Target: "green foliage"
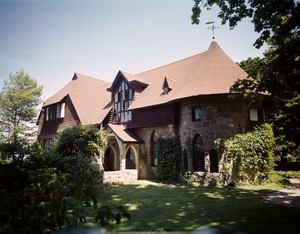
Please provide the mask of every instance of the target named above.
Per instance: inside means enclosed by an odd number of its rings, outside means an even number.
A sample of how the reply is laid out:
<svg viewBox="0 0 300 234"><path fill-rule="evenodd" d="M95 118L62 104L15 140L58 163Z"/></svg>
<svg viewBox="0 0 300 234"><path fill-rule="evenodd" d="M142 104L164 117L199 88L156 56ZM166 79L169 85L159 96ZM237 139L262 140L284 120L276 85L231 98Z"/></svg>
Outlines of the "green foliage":
<svg viewBox="0 0 300 234"><path fill-rule="evenodd" d="M275 165L273 155L273 150L275 142L271 125L267 124L263 124L262 126L258 126L251 132L244 134L239 134L232 138L228 139L224 141L225 156L223 174L226 179L230 175L232 179L238 182L261 182L268 178L269 171L273 170ZM220 147L220 141L215 143Z"/></svg>
<svg viewBox="0 0 300 234"><path fill-rule="evenodd" d="M251 102L257 98L261 92L269 92L274 104L272 112L272 121L274 124L274 132L278 143L282 148L281 156L291 158L292 155L292 161L300 161L300 138L298 137L300 129L300 78L300 38L299 34L300 18L300 2L292 0L276 0L272 1L266 0L261 1L243 0L239 1L219 0L194 0L195 4L193 8L192 23L198 25L202 5L206 7L216 5L221 8L218 17L222 19L222 24L229 22L230 27L233 28L243 19L249 17L254 26L254 31L261 33L254 45L259 49L265 42L270 46L264 55L265 57L260 61L255 59L249 62L249 66L245 66L247 61L242 62L242 66L254 79L249 77L243 80L239 80L232 86L231 91L242 93L251 99ZM251 72L257 68L257 76Z"/></svg>
<svg viewBox="0 0 300 234"><path fill-rule="evenodd" d="M300 179L300 171L271 171L269 175L269 179L271 182L283 185L288 185L290 184L289 179L293 178L297 178Z"/></svg>
<svg viewBox="0 0 300 234"><path fill-rule="evenodd" d="M122 216L127 218L128 220L132 219L130 215L124 207L120 205L110 206L104 205L106 206L102 206L96 210L95 215L95 222L100 221L100 223L102 227L109 226L109 231L113 231L114 227L114 223L116 223L118 225L120 224Z"/></svg>
<svg viewBox="0 0 300 234"><path fill-rule="evenodd" d="M290 184L289 179L284 176L280 175L281 174L274 172L276 171L272 171L272 173L271 171L268 178L270 182L278 184L285 186Z"/></svg>
<svg viewBox="0 0 300 234"><path fill-rule="evenodd" d="M79 124L65 129L60 133L58 137L56 146L55 147L57 152L64 157L65 156L79 156L89 158L93 157L104 149L107 143L103 132L93 126L83 126Z"/></svg>
<svg viewBox="0 0 300 234"><path fill-rule="evenodd" d="M27 144L18 144L19 140L12 143L2 143L0 147L2 159L0 162L0 199L6 201L0 204L0 232L29 233L46 233L52 231L77 227L79 222L84 222L86 219L86 208L93 200L94 208L97 209L96 194L96 189L98 190L102 184L103 176L102 171L93 164L92 159L95 153L106 143L103 139L102 133L98 134L99 130L95 128L89 127L76 126L74 135L78 138L74 145L66 145L73 148L70 155L65 154L61 155L61 151L56 148L49 150L45 150L37 143L31 145ZM71 133L62 139L74 139ZM83 144L83 150L79 150L79 144ZM13 153L17 152L18 157L12 157ZM58 146L62 148L63 146L58 142ZM99 146L94 145L99 142Z"/></svg>
<svg viewBox="0 0 300 234"><path fill-rule="evenodd" d="M41 101L40 97L42 93L43 86L39 86L36 80L32 78L22 70L21 71L9 75L9 79L5 81L4 85L0 94L0 139L3 139L4 142L13 143L22 139L27 141L28 137L33 135L32 129L32 125L35 123L37 115L37 107Z"/></svg>
<svg viewBox="0 0 300 234"><path fill-rule="evenodd" d="M94 165L92 159L101 152L102 152L107 143L103 132L93 126L89 126L75 125L75 126L64 129L59 135L56 143L53 149L54 152L60 155L59 161L63 161L63 166L62 170L66 171L77 178L77 182L82 186L87 184L91 184L97 188L97 189L101 187L103 180L103 173L99 168Z"/></svg>
<svg viewBox="0 0 300 234"><path fill-rule="evenodd" d="M75 176L79 185L84 186L87 184L91 184L92 185L97 189L99 189L103 184L103 171L99 170L101 169L95 165L94 166L92 160L81 157L65 157L63 158L64 166L64 170L74 176Z"/></svg>
<svg viewBox="0 0 300 234"><path fill-rule="evenodd" d="M202 12L201 7L205 7L209 10L213 5L217 5L220 9L218 16L222 21L222 25L228 22L231 29L237 26L240 21L245 18L250 18L252 23L254 24L254 31L260 34L254 45L259 49L263 44L263 43L271 38L280 37L282 41L289 34L298 29L300 20L299 19L299 11L300 3L293 0L276 0L272 1L266 0L259 1L245 0L230 0L193 0L195 4L192 10L193 14L191 16L192 24L199 24L199 19Z"/></svg>
<svg viewBox="0 0 300 234"><path fill-rule="evenodd" d="M193 172L188 170L189 171L182 171L179 176L179 177L181 184L190 185L192 185L194 181L194 179Z"/></svg>
<svg viewBox="0 0 300 234"><path fill-rule="evenodd" d="M156 142L155 147L157 158L157 165L159 176L160 179L164 180L175 181L179 179L180 162L182 151L180 141L178 137L174 137L172 138L159 138Z"/></svg>
<svg viewBox="0 0 300 234"><path fill-rule="evenodd" d="M77 227L78 222L83 222L85 219L84 202L92 200L95 206L97 205L95 193L92 187L82 187L77 185L75 178L67 174L53 174L51 179L42 183L32 183L20 190L16 189L10 192L1 186L0 191L0 195L2 202L0 205L0 224L4 232L8 233L12 232L17 233L46 233L55 230L59 230L65 228L72 228Z"/></svg>

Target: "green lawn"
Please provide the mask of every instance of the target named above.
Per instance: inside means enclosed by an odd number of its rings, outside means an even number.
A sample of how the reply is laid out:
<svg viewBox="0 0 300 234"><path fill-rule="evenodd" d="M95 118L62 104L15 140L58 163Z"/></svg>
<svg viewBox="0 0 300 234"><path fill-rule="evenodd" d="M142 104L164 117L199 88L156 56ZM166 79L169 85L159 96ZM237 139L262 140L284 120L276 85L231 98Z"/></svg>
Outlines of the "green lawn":
<svg viewBox="0 0 300 234"><path fill-rule="evenodd" d="M120 185L99 196L99 205L104 204L114 204L118 203L126 207L131 216L131 220L123 219L120 225L115 227L115 231L145 231L147 232L157 230L185 231L200 230L208 228L218 231L226 232L241 231L247 233L299 233L300 227L300 210L282 206L271 203L264 199L267 194L280 189L277 185L271 184L259 186L231 187L227 187L201 186L197 187L191 186L176 186L172 185L143 183L143 184ZM95 226L94 220L92 216L93 212L92 207L90 211L91 216L88 221L84 226Z"/></svg>

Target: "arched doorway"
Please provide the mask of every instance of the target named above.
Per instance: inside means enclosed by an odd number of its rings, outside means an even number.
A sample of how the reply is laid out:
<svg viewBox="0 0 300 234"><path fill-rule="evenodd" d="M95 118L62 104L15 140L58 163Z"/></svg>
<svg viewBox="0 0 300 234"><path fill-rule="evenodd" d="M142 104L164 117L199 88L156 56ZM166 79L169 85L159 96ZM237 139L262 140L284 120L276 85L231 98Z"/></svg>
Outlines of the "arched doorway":
<svg viewBox="0 0 300 234"><path fill-rule="evenodd" d="M126 155L126 169L136 169L136 159L135 154L132 148L130 147L127 152Z"/></svg>
<svg viewBox="0 0 300 234"><path fill-rule="evenodd" d="M194 171L205 171L205 166L204 143L202 137L198 134L196 134L193 141L193 167Z"/></svg>
<svg viewBox="0 0 300 234"><path fill-rule="evenodd" d="M104 162L103 166L105 171L114 171L114 151L110 148L112 147L108 147L106 151L105 152L104 158Z"/></svg>
<svg viewBox="0 0 300 234"><path fill-rule="evenodd" d="M213 149L209 152L210 164L210 172L213 173L217 173L218 171L218 154L216 150L214 149Z"/></svg>

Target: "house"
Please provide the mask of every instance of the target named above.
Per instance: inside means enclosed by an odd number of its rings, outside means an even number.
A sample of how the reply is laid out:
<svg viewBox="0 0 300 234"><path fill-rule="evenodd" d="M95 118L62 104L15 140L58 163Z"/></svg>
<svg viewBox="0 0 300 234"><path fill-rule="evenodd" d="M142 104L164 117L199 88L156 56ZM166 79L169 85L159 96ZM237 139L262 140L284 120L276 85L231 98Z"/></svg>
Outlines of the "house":
<svg viewBox="0 0 300 234"><path fill-rule="evenodd" d="M257 121L263 117L263 112L255 110L248 111L245 100L241 98L230 98L229 89L238 78L242 79L247 77L247 73L228 57L215 40L213 40L207 51L148 71L133 75L120 70L112 83L106 82L77 73L74 74L72 81L45 102L38 123L39 128L38 138L46 148L51 146L53 140L62 129L80 123L84 125L94 125L106 131L108 145L104 155L99 156L99 160L108 174L115 175L120 179L124 178L143 179L156 176L156 166L155 143L159 137L168 137L179 136L183 150L182 157L182 164L184 168L195 171L195 175L201 180L206 179L218 180L220 170L222 166L222 153L216 148L214 141L218 138L228 138L246 131L249 121ZM188 156L187 151L192 151L192 155Z"/></svg>

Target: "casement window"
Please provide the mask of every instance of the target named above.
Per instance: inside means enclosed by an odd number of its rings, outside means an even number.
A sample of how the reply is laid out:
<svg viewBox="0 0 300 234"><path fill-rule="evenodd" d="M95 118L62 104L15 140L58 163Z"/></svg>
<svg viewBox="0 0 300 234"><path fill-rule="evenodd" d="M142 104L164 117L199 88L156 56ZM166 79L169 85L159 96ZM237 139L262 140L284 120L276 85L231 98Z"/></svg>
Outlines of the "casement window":
<svg viewBox="0 0 300 234"><path fill-rule="evenodd" d="M62 118L64 118L65 108L65 103L59 103L51 105L47 107L46 108L46 121L51 120Z"/></svg>
<svg viewBox="0 0 300 234"><path fill-rule="evenodd" d="M128 109L132 102L133 94L133 90L131 89L129 89L129 85L124 81L122 81L119 86L116 90L114 94L114 121L117 122L124 122L131 121L132 117L132 112L130 111L129 113Z"/></svg>
<svg viewBox="0 0 300 234"><path fill-rule="evenodd" d="M192 120L195 121L200 121L202 118L202 113L201 106L197 106L199 107L193 107L192 110Z"/></svg>
<svg viewBox="0 0 300 234"><path fill-rule="evenodd" d="M54 142L54 139L52 138L47 138L49 139L44 139L44 148L49 149L53 146Z"/></svg>

